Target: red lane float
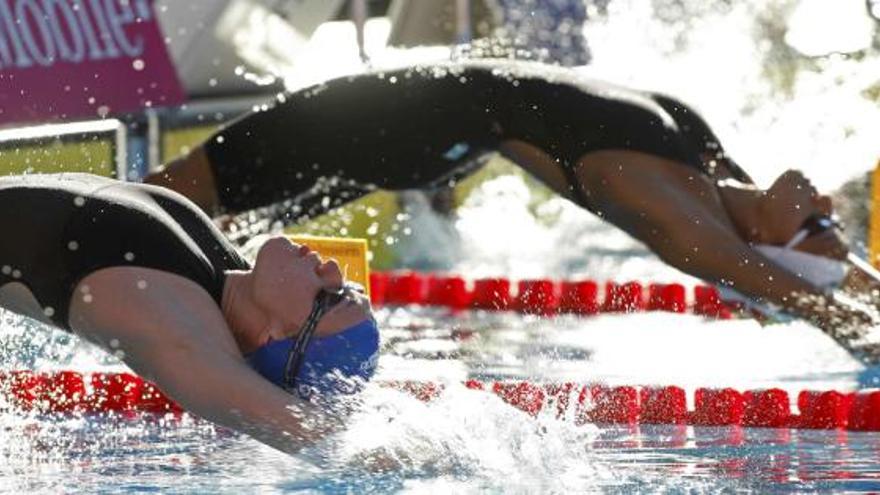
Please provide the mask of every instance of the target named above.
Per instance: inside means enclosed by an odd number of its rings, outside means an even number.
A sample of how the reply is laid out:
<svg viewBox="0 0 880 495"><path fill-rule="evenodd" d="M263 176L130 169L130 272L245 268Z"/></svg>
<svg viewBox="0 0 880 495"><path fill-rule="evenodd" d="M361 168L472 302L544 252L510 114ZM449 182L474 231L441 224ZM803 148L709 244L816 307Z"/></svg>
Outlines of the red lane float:
<svg viewBox="0 0 880 495"><path fill-rule="evenodd" d="M556 287L553 281L547 280L524 280L519 282L518 287L518 294L515 300L515 307L519 312L527 314L534 314L544 316L550 316L556 314L558 307L558 303L556 293Z"/></svg>
<svg viewBox="0 0 880 495"><path fill-rule="evenodd" d="M688 420L687 402L685 390L679 387L670 386L661 388L642 388L640 398L641 403L640 420L642 424L686 424Z"/></svg>
<svg viewBox="0 0 880 495"><path fill-rule="evenodd" d="M179 413L184 411L154 385L134 375L126 373L95 373L85 376L77 372L67 371L48 373L25 371L14 371L0 374L0 403L4 402L20 410L41 413L75 413L122 412L137 411L153 413Z"/></svg>
<svg viewBox="0 0 880 495"><path fill-rule="evenodd" d="M774 428L783 427L791 424L792 418L789 395L783 390L775 388L766 390L748 391L744 393L745 407L743 417L743 425L754 427L770 427Z"/></svg>
<svg viewBox="0 0 880 495"><path fill-rule="evenodd" d="M680 313L684 313L687 309L686 298L686 288L681 284L649 284L649 294L647 310L652 311L663 311Z"/></svg>
<svg viewBox="0 0 880 495"><path fill-rule="evenodd" d="M807 429L834 429L846 427L854 400L854 394L845 394L835 391L818 392L814 391L803 391L799 394L797 402L800 412L799 427Z"/></svg>
<svg viewBox="0 0 880 495"><path fill-rule="evenodd" d="M582 315L592 315L598 313L600 308L598 301L598 284L593 281L566 281L561 284L560 312Z"/></svg>
<svg viewBox="0 0 880 495"><path fill-rule="evenodd" d="M558 418L572 420L576 423L623 424L665 424L707 426L729 426L880 431L880 391L845 393L834 391L803 391L796 397L800 415L793 414L788 393L780 389L755 390L742 392L730 388L718 389L699 388L694 393L694 411L687 410L687 392L682 387L648 387L589 385L570 383L540 384L528 382L485 382L470 380L463 384L470 389L491 391L508 403L532 416L548 413ZM20 410L41 413L182 413L182 409L152 384L128 373L94 373L86 375L69 371L49 373L28 371L0 372L0 403ZM431 401L440 396L446 388L443 384L431 382L397 381L381 385L407 392L422 401Z"/></svg>
<svg viewBox="0 0 880 495"><path fill-rule="evenodd" d="M612 313L644 311L646 307L643 288L641 284L637 282L630 282L620 285L612 282L608 282L605 287L605 298L602 311Z"/></svg>
<svg viewBox="0 0 880 495"><path fill-rule="evenodd" d="M447 307L451 309L458 310L467 308L470 303L470 295L467 289L465 280L460 277L439 277L430 280L429 283L426 303L429 305Z"/></svg>
<svg viewBox="0 0 880 495"><path fill-rule="evenodd" d="M850 430L861 431L880 431L880 391L871 391L873 392L855 394L850 411L847 425Z"/></svg>
<svg viewBox="0 0 880 495"><path fill-rule="evenodd" d="M719 292L714 286L694 286L694 301L693 312L696 314L724 319L728 319L732 316L730 308L725 305L721 300Z"/></svg>
<svg viewBox="0 0 880 495"><path fill-rule="evenodd" d="M503 278L488 278L473 280L473 290L468 289L468 282L460 276L434 276L411 272L388 273L376 272L370 275L371 297L373 305L427 305L460 310L468 308L491 311L515 310L525 314L552 316L559 313L590 315L600 313L622 313L648 311L661 311L683 313L688 310L687 289L681 284L650 284L646 287L635 281L619 284L610 281L602 286L595 281L587 280L559 282L547 279L521 280L516 285L516 294L511 290L513 286L510 280ZM689 306L695 314L718 318L730 318L733 312L721 299L716 288L709 286L694 286L693 291L693 304ZM598 301L600 288L604 288L602 302Z"/></svg>
<svg viewBox="0 0 880 495"><path fill-rule="evenodd" d="M696 390L695 397L695 409L690 422L695 425L712 426L741 425L744 415L745 408L743 394L731 388L719 389L709 389L701 388Z"/></svg>
<svg viewBox="0 0 880 495"><path fill-rule="evenodd" d="M594 423L617 424L637 424L639 419L639 393L635 387L625 386L617 387L593 386L589 388L589 403L583 400L579 400L579 404L584 408L583 416L590 422ZM587 396L582 392L579 398L584 400Z"/></svg>
<svg viewBox="0 0 880 495"><path fill-rule="evenodd" d="M512 308L512 299L510 291L510 283L508 279L492 278L480 279L474 282L474 289L472 297L471 307L475 309L490 310L506 310Z"/></svg>
<svg viewBox="0 0 880 495"><path fill-rule="evenodd" d="M412 304L424 304L425 300L427 283L426 282L426 277L416 273L397 273L389 277L388 283L385 295L386 303L391 304L403 305Z"/></svg>

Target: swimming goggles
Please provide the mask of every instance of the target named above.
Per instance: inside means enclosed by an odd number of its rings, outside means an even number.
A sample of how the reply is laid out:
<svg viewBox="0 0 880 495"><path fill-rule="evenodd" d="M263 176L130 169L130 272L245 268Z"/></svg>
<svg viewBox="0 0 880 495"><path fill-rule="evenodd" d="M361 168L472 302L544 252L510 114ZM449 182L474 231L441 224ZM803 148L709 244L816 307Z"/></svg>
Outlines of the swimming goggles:
<svg viewBox="0 0 880 495"><path fill-rule="evenodd" d="M817 214L809 217L805 220L800 229L795 235L784 247L784 249L792 249L808 238L812 236L820 234L829 230L842 230L843 226L837 218L824 215ZM875 280L880 280L880 271L863 259L852 252L846 253L846 261Z"/></svg>
<svg viewBox="0 0 880 495"><path fill-rule="evenodd" d="M842 226L837 218L818 214L810 216L805 220L796 234L784 246L785 249L791 249L798 245L809 237L834 229L842 230Z"/></svg>
<svg viewBox="0 0 880 495"><path fill-rule="evenodd" d="M335 306L347 296L353 292L364 292L363 288L357 284L347 282L338 290L334 291L322 290L316 295L311 311L305 321L298 334L295 342L288 354L283 376L283 387L290 392L296 391L296 380L303 363L306 351L316 331L319 322L326 312Z"/></svg>

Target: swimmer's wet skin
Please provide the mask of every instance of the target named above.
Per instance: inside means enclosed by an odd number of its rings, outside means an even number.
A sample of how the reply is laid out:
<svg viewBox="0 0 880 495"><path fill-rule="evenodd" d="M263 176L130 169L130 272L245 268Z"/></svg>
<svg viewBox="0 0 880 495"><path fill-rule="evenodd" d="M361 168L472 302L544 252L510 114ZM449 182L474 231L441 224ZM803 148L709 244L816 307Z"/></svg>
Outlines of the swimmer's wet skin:
<svg viewBox="0 0 880 495"><path fill-rule="evenodd" d="M318 215L378 188L394 189L424 188L449 185L484 162L489 153L499 152L546 183L549 187L641 240L668 264L709 282L733 288L753 300L775 304L783 310L814 322L850 350L853 346L843 333L863 335L878 322L875 312L814 285L753 247L758 244L785 246L809 216L832 214L829 197L820 195L803 175L792 171L782 174L768 190L757 189L748 175L729 156L706 122L692 108L670 97L589 80L568 69L527 62L501 61L468 61L380 71L336 79L286 95L283 102L236 121L213 138L146 181L177 189L209 212L239 212L296 198L295 210L281 210L282 219ZM834 234L809 238L796 249L837 259L848 250L844 241Z"/></svg>
<svg viewBox="0 0 880 495"><path fill-rule="evenodd" d="M66 174L0 178L0 228L16 235L0 244L0 306L75 333L119 355L134 371L158 384L169 396L195 414L250 435L285 452L293 452L338 426L343 419L314 411L306 399L355 391L372 376L378 345L378 331L365 295L343 288L342 276L335 262L323 262L315 253L284 238L272 238L262 246L253 267L236 252L206 216L183 196L163 188L122 182L81 174ZM301 361L287 383L276 380L270 371L286 365L300 329L308 326L312 340L299 348ZM310 323L306 325L316 299L326 301ZM309 427L302 426L304 415L308 415ZM336 294L331 301L319 295Z"/></svg>
<svg viewBox="0 0 880 495"><path fill-rule="evenodd" d="M268 343L245 357L254 369L271 382L306 399L319 395L328 396L357 392L363 383L371 378L375 370L378 355L379 337L375 319L366 320L352 327L330 336L314 337L318 322L324 313L345 297L345 293L357 289L347 284L339 293L321 292L317 296L311 313L296 337Z"/></svg>

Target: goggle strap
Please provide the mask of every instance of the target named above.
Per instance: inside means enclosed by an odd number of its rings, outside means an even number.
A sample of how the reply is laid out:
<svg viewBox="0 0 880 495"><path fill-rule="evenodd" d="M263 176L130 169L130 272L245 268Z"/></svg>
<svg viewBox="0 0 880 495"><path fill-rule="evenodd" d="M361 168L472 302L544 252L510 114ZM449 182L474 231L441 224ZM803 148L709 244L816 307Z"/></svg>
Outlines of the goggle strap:
<svg viewBox="0 0 880 495"><path fill-rule="evenodd" d="M326 292L321 292L315 299L312 309L305 322L301 328L294 344L289 353L287 362L285 368L285 375L284 380L285 388L289 391L295 391L296 380L302 364L306 350L317 328L318 323L323 315L327 308L326 302L328 298Z"/></svg>

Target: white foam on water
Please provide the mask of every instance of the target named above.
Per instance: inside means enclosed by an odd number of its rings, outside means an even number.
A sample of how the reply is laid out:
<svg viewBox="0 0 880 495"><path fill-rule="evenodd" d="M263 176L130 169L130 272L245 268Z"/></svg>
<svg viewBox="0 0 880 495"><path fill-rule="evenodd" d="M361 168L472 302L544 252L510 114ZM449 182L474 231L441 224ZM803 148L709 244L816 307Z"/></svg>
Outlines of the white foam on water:
<svg viewBox="0 0 880 495"><path fill-rule="evenodd" d="M0 488L56 490L75 478L86 492L109 488L106 475L132 489L146 485L218 492L257 487L267 490L389 487L401 491L453 490L571 491L635 480L656 490L718 491L721 482L675 475L654 465L655 471L631 464L634 453L623 447L618 456L598 453L599 433L591 427L580 428L542 416L535 421L492 395L454 386L474 370L456 360L419 360L410 356L387 355L381 360L385 377L409 366L410 376L449 381L450 391L427 405L399 392L371 387L363 399L366 407L352 418L349 429L310 453L290 459L248 440L187 425L138 422L112 428L72 419L64 424L0 413ZM796 53L806 49L799 34L785 40L795 2L729 2L613 0L606 16L594 14L584 30L595 59L583 72L620 83L666 92L693 104L717 130L729 151L762 185L788 167L802 168L825 190L871 168L880 154L880 108L870 95L877 89L880 59L874 49L865 49L858 57L832 56L812 60ZM515 325L493 336L456 344L470 359L484 358L483 372L520 374L536 380L569 379L707 386L850 387L860 367L814 328L800 323L762 327L751 321L715 322L687 316L645 314ZM469 276L546 277L660 281L691 281L659 261L639 243L560 198L529 210L530 190L519 177L504 177L485 183L458 213L457 227L467 254L456 269ZM71 367L84 370L115 366L89 349L63 342L40 327L3 314L0 321L4 366ZM391 481L371 477L382 457L391 459ZM352 472L368 481L337 485L330 482ZM43 443L55 444L53 456L41 457ZM681 11L662 21L661 7ZM573 358L578 352L590 352L589 362ZM684 470L696 471L701 462L692 459ZM314 485L297 485L309 477L320 480ZM811 54L824 48L809 46Z"/></svg>
<svg viewBox="0 0 880 495"><path fill-rule="evenodd" d="M729 153L763 186L787 168L800 168L813 178L820 189L831 190L857 174L872 169L880 155L880 142L876 138L880 115L875 96L880 56L862 41L860 46L836 44L833 33L864 31L865 23L870 21L861 1L824 2L823 9L847 14L819 19L794 14L798 1L767 2L756 0L731 3L688 0L673 2L645 2L637 0L617 0L610 3L607 18L599 17L586 25L585 33L595 57L584 71L590 75L676 96L698 109L717 132ZM848 49L857 52L850 56L838 55L816 58L807 57L786 42L785 33L797 33L830 50ZM823 30L802 35L806 22L822 22ZM667 21L657 20L664 8L677 12Z"/></svg>
<svg viewBox="0 0 880 495"><path fill-rule="evenodd" d="M532 418L505 404L493 394L465 389L461 384L449 383L444 391L436 400L426 403L394 390L375 387L364 396L364 412L353 417L351 427L338 438L338 460L345 465L356 463L391 466L404 476L419 473L456 473L460 476L495 484L502 480L510 486L553 486L557 489L578 487L583 477L598 479L612 477L607 467L595 462L587 447L597 436L598 430L593 426L575 427L571 421L556 421L549 412L536 418Z"/></svg>

